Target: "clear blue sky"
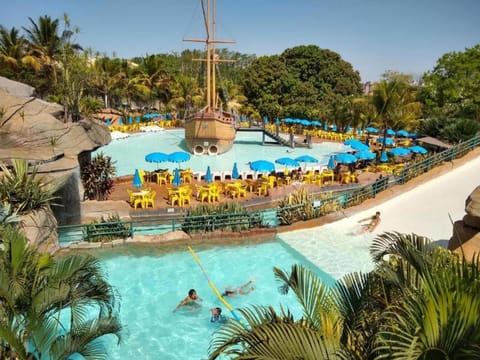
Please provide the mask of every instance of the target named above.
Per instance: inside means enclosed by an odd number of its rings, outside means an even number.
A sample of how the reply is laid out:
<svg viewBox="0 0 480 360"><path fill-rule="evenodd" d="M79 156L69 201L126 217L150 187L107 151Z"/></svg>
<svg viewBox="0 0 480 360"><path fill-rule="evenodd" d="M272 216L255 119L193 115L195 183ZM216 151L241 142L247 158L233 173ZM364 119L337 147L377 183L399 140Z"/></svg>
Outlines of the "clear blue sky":
<svg viewBox="0 0 480 360"><path fill-rule="evenodd" d="M299 45L314 44L337 52L359 72L363 81L376 81L387 69L420 76L426 71L433 69L439 57L447 52L460 51L480 43L480 0L217 0L217 38L235 40L237 44L227 46L232 50L247 54L266 55L279 54L288 48ZM64 13L68 13L72 24L79 27L80 31L75 40L83 46L92 48L109 56L130 57L148 54L179 52L200 45L181 41L185 37L201 37L203 33L200 14L200 0L0 0L0 23L8 28L29 26L28 16L36 20L39 16L46 15L61 19Z"/></svg>

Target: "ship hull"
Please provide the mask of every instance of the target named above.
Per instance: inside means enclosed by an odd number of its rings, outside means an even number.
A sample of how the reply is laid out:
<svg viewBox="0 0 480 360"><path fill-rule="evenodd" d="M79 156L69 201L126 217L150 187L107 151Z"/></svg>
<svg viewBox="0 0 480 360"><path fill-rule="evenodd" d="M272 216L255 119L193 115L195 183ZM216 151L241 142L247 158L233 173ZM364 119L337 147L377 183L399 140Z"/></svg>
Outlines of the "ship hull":
<svg viewBox="0 0 480 360"><path fill-rule="evenodd" d="M219 111L202 111L185 120L185 137L188 150L195 155L218 155L229 151L232 147L235 140L235 119L231 114Z"/></svg>

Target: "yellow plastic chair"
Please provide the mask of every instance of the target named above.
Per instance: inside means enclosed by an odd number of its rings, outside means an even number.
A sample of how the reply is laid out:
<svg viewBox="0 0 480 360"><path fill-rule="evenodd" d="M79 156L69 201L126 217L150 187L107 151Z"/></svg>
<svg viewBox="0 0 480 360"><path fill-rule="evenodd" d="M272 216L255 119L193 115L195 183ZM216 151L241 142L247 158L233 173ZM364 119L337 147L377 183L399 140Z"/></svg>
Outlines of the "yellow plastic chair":
<svg viewBox="0 0 480 360"><path fill-rule="evenodd" d="M188 186L184 186L186 187L181 187L179 191L179 205L183 207L184 206L187 204L190 205L191 203L191 199L192 189Z"/></svg>
<svg viewBox="0 0 480 360"><path fill-rule="evenodd" d="M180 206L180 196L178 191L173 189L168 189L168 201L171 206L174 206L176 202L178 206L179 204Z"/></svg>
<svg viewBox="0 0 480 360"><path fill-rule="evenodd" d="M260 183L259 183L257 187L257 195L260 196L267 196L268 194L268 182L264 181Z"/></svg>
<svg viewBox="0 0 480 360"><path fill-rule="evenodd" d="M129 197L129 203L133 205L135 198L133 190L129 189L127 189L127 190Z"/></svg>
<svg viewBox="0 0 480 360"><path fill-rule="evenodd" d="M168 172L164 171L166 172L157 173L157 184L167 184L168 182Z"/></svg>
<svg viewBox="0 0 480 360"><path fill-rule="evenodd" d="M156 195L156 191L150 191L144 198L144 207L147 208L148 208L150 204L153 209L154 207L154 199Z"/></svg>

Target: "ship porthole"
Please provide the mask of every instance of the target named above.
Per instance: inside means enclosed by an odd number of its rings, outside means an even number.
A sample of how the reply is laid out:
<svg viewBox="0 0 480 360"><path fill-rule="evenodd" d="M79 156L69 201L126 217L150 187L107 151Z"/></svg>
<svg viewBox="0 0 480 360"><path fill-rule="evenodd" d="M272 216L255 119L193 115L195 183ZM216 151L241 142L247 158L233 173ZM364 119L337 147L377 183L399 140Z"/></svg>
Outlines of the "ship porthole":
<svg viewBox="0 0 480 360"><path fill-rule="evenodd" d="M218 148L215 146L210 146L208 151L209 155L217 155L218 153Z"/></svg>
<svg viewBox="0 0 480 360"><path fill-rule="evenodd" d="M204 150L202 146L198 145L194 147L194 154L197 155L202 155L204 152Z"/></svg>

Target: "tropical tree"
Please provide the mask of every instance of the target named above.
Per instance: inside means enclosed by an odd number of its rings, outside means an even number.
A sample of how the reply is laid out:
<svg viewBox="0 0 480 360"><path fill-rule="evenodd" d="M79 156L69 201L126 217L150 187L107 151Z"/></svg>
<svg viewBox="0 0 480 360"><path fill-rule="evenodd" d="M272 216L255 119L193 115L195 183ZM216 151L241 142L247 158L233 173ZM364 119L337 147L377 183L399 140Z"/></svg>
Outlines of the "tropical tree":
<svg viewBox="0 0 480 360"><path fill-rule="evenodd" d="M91 200L106 200L114 187L113 178L115 175L116 169L110 156L106 156L102 153L98 153L89 163L82 167L81 172L81 176L84 189L84 197Z"/></svg>
<svg viewBox="0 0 480 360"><path fill-rule="evenodd" d="M281 309L280 314L271 307L257 306L240 310L244 322L230 321L216 332L210 345L210 358L215 359L223 354L238 359L447 359L480 359L480 334L476 329L480 328L480 319L476 315L480 309L479 291L480 261L477 256L472 262L463 261L456 255L442 248L433 246L429 239L413 234L384 233L372 242L371 253L376 267L368 274L352 273L339 280L333 287L329 287L312 271L299 265L293 265L289 273L274 267L275 276L281 285L282 293L293 291L304 315L296 320L288 309Z"/></svg>
<svg viewBox="0 0 480 360"><path fill-rule="evenodd" d="M56 197L54 193L58 185L54 181L50 181L38 175L38 167L34 166L30 167L25 159L15 159L11 161L12 168L0 163L0 168L4 174L0 179L0 203L11 204L12 210L20 215L34 210L45 208L52 204Z"/></svg>
<svg viewBox="0 0 480 360"><path fill-rule="evenodd" d="M18 69L24 56L25 56L26 44L25 38L19 34L19 30L13 27L9 30L4 27L5 26L0 25L0 63L7 67L9 67L12 69Z"/></svg>
<svg viewBox="0 0 480 360"><path fill-rule="evenodd" d="M478 95L480 92L480 45L475 45L474 47L465 49L463 52L450 52L445 54L438 59L435 68L431 71L426 73L423 78L422 97L425 104L425 118L446 116L452 118L465 118L480 121L480 99Z"/></svg>
<svg viewBox="0 0 480 360"><path fill-rule="evenodd" d="M70 41L75 32L68 27L60 33L59 24L59 19L53 19L47 15L39 17L37 23L29 16L29 20L31 24L29 28L22 27L26 33L26 37L29 48L29 54L37 61L32 63L36 69L44 71L51 81L51 89L56 89L58 82L58 66L59 58L67 43L70 49L75 50L81 50L81 46ZM69 18L65 15L66 20Z"/></svg>
<svg viewBox="0 0 480 360"><path fill-rule="evenodd" d="M99 260L89 255L70 255L54 258L47 254L39 254L16 229L9 227L0 228L0 236L3 240L3 246L0 250L0 310L2 315L0 319L0 357L4 359L66 359L75 354L90 359L106 359L108 355L99 339L106 335L114 335L120 340L121 325L117 313L116 297L113 288L107 283Z"/></svg>

